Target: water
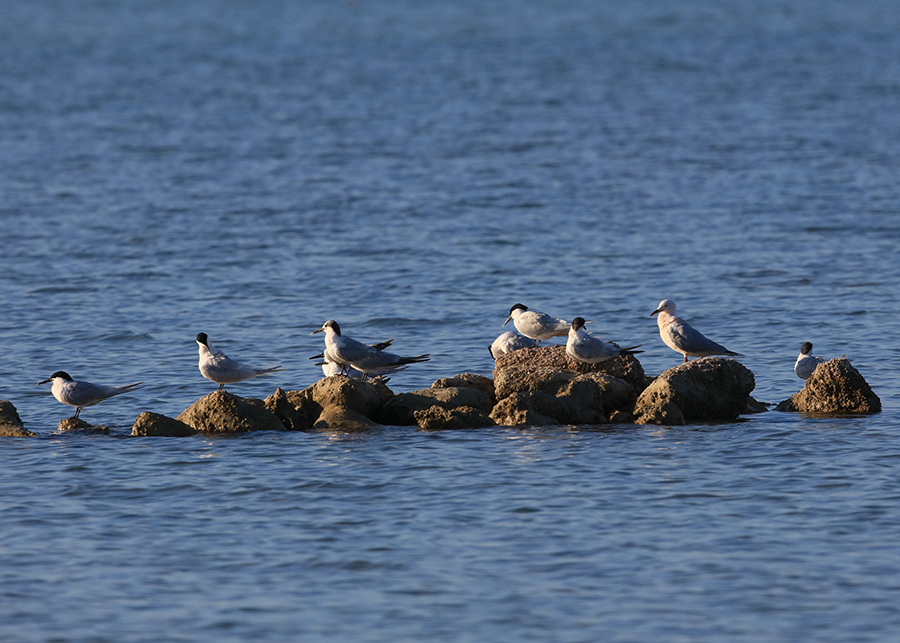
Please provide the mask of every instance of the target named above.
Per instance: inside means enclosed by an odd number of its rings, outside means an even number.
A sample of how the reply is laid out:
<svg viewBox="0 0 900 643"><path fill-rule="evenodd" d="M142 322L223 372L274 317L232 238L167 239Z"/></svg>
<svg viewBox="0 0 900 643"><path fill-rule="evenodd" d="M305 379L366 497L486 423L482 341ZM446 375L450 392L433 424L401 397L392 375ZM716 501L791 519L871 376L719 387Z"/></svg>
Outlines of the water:
<svg viewBox="0 0 900 643"><path fill-rule="evenodd" d="M900 129L900 20L891 2L631 2L626 8L588 3L237 2L71 3L47 1L6 6L0 28L0 285L0 399L12 400L35 439L1 441L0 639L12 641L237 640L834 641L888 640L897 632L900 553L896 299L900 234ZM812 341L819 356L849 355L883 401L884 412L873 417L820 419L770 412L725 425L510 428L434 434L394 426L368 434L259 434L232 438L128 439L134 417L146 409L174 416L213 387L196 370L197 331L240 360L289 370L235 386L235 393L258 397L315 382L322 336L309 333L331 317L358 340L389 339L402 354L432 353L432 359L392 378L395 392L426 387L439 376L492 370L487 349L514 302L563 316L595 319L593 331L628 345L643 343L642 365L653 375L681 360L661 343L649 313L668 296L691 323L736 352L756 375L755 398L776 403L801 388L791 368L802 341ZM85 410L85 419L113 427L113 437L58 434L56 424L71 412L34 384L59 369L101 384L146 383L140 391Z"/></svg>

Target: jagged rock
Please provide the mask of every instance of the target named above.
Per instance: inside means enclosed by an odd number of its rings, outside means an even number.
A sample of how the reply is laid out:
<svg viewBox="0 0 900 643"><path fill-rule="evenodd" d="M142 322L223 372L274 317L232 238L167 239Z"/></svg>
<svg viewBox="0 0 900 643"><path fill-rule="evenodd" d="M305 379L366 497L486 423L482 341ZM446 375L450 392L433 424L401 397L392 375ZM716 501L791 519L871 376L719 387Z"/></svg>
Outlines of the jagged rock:
<svg viewBox="0 0 900 643"><path fill-rule="evenodd" d="M533 348L526 348L502 355L496 360L493 372L496 387L501 372L511 367L523 367L524 369L545 368L568 371L581 374L598 372L629 382L639 394L647 384L643 368L635 356L618 357L596 364L588 364L572 360L566 354L564 345L550 345ZM498 389L496 393L498 400L506 396Z"/></svg>
<svg viewBox="0 0 900 643"><path fill-rule="evenodd" d="M517 390L501 399L490 413L495 423L509 426L558 424L563 425L593 425L607 423L604 411L603 393L596 374L582 375L546 368L532 374L536 377L527 379L528 388ZM523 377L518 382L526 383Z"/></svg>
<svg viewBox="0 0 900 643"><path fill-rule="evenodd" d="M132 429L131 436L157 436L180 437L188 436L197 434L196 430L184 422L153 412L142 412L136 419Z"/></svg>
<svg viewBox="0 0 900 643"><path fill-rule="evenodd" d="M727 421L735 419L746 410L749 395L755 386L755 380L751 371L735 360L713 357L709 357L692 361L665 371L649 386L639 396L634 409L635 422L639 424L662 424L677 425L695 421Z"/></svg>
<svg viewBox="0 0 900 643"><path fill-rule="evenodd" d="M109 434L110 430L107 426L93 425L80 418L71 417L60 421L57 429L61 432L73 432L86 433Z"/></svg>
<svg viewBox="0 0 900 643"><path fill-rule="evenodd" d="M449 378L440 378L432 384L432 388L455 388L464 387L473 388L484 391L491 396L492 401L496 401L495 394L494 383L492 379L481 375L465 372Z"/></svg>
<svg viewBox="0 0 900 643"><path fill-rule="evenodd" d="M438 406L433 406L427 409L414 411L415 418L421 430L453 430L479 428L492 426L496 423L483 410L465 406L449 410Z"/></svg>
<svg viewBox="0 0 900 643"><path fill-rule="evenodd" d="M848 414L852 413L869 414L881 412L881 401L858 370L845 358L831 359L819 365L807 380L802 390L777 405L778 411L831 414Z"/></svg>
<svg viewBox="0 0 900 643"><path fill-rule="evenodd" d="M313 422L308 416L304 403L306 399L301 391L284 391L278 387L275 392L264 400L265 407L279 418L286 430L298 431L309 430L313 428Z"/></svg>
<svg viewBox="0 0 900 643"><path fill-rule="evenodd" d="M771 404L755 400L751 395L748 399L746 408L744 412L746 414L753 414L767 412L768 408Z"/></svg>
<svg viewBox="0 0 900 643"><path fill-rule="evenodd" d="M24 428L24 424L20 418L14 405L10 401L0 400L0 437L32 437L36 434Z"/></svg>
<svg viewBox="0 0 900 643"><path fill-rule="evenodd" d="M402 426L410 426L418 424L415 417L415 411L423 411L435 406L449 410L464 407L471 407L482 411L486 414L490 413L493 406L492 397L483 390L465 386L459 387L433 388L398 394L388 401L380 411L378 417L383 424Z"/></svg>
<svg viewBox="0 0 900 643"><path fill-rule="evenodd" d="M539 406L543 400L546 406L552 406L555 397L539 391L523 391L508 396L500 400L494 407L490 415L491 419L497 424L503 426L544 426L560 424L555 418L540 413L535 407L534 401L535 397L543 398L537 402Z"/></svg>
<svg viewBox="0 0 900 643"><path fill-rule="evenodd" d="M261 400L239 397L224 390L217 390L198 400L182 412L176 419L198 431L215 433L284 430L284 426L278 418L266 408Z"/></svg>
<svg viewBox="0 0 900 643"><path fill-rule="evenodd" d="M372 419L394 394L382 379L378 378L365 382L342 375L337 375L323 378L303 391L277 392L265 400L267 407L274 410L286 427L304 430L316 429L367 430L381 426L378 422Z"/></svg>

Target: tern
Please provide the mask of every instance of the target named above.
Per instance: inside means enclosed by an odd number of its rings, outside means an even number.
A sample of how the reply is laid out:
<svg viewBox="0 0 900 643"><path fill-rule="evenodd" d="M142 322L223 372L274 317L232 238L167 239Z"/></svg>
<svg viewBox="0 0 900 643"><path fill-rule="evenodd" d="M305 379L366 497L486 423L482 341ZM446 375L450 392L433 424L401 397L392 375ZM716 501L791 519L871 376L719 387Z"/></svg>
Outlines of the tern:
<svg viewBox="0 0 900 643"><path fill-rule="evenodd" d="M63 371L56 371L47 379L37 383L39 385L52 381L52 395L61 403L76 407L74 418L78 418L83 407L95 405L111 397L132 391L143 383L139 382L124 386L117 387L100 385L85 381L74 381L69 374Z"/></svg>
<svg viewBox="0 0 900 643"><path fill-rule="evenodd" d="M491 355L495 360L504 354L510 353L523 348L531 348L534 344L533 340L513 331L506 331L494 340L489 347L489 351Z"/></svg>
<svg viewBox="0 0 900 643"><path fill-rule="evenodd" d="M342 334L339 324L333 320L327 320L323 326L311 333L325 332L325 347L324 356L325 360L345 367L352 367L363 373L363 381L372 375L392 372L405 365L427 361L431 358L429 354L406 357L387 352L378 346L388 346L392 340L373 345L367 345Z"/></svg>
<svg viewBox="0 0 900 643"><path fill-rule="evenodd" d="M575 361L587 363L600 363L615 357L630 355L645 352L641 350L636 350L640 345L624 348L620 348L617 344L593 336L584 329L585 321L582 317L576 317L572 322L568 335L565 353Z"/></svg>
<svg viewBox="0 0 900 643"><path fill-rule="evenodd" d="M743 355L729 350L723 346L709 339L676 315L676 304L671 300L665 298L649 316L658 315L657 321L660 335L664 343L673 350L684 355L684 362L689 362L689 356L698 357L704 357L714 355L725 355L743 357Z"/></svg>
<svg viewBox="0 0 900 643"><path fill-rule="evenodd" d="M541 312L531 311L523 304L518 303L511 307L508 317L502 326L512 320L517 331L526 337L534 340L532 345L536 346L543 340L558 336L567 336L571 324L564 319L556 318Z"/></svg>
<svg viewBox="0 0 900 643"><path fill-rule="evenodd" d="M354 378L363 379L365 376L362 372L347 365L342 365L328 359L324 352L311 357L310 360L316 359L323 360L315 364L321 366L325 377L341 374ZM393 343L393 339L368 345L377 350L382 351ZM387 369L383 372L401 370L404 366L398 366L392 369Z"/></svg>
<svg viewBox="0 0 900 643"><path fill-rule="evenodd" d="M815 370L818 365L826 361L825 359L813 356L811 353L813 346L811 342L804 342L801 347L800 353L794 365L794 372L800 378L805 380L809 378Z"/></svg>
<svg viewBox="0 0 900 643"><path fill-rule="evenodd" d="M284 370L281 366L259 369L243 364L229 358L220 350L213 347L209 341L206 333L200 332L197 336L196 340L199 352L199 362L198 367L202 376L220 385L218 391L223 389L225 384L229 384L251 379L263 374Z"/></svg>

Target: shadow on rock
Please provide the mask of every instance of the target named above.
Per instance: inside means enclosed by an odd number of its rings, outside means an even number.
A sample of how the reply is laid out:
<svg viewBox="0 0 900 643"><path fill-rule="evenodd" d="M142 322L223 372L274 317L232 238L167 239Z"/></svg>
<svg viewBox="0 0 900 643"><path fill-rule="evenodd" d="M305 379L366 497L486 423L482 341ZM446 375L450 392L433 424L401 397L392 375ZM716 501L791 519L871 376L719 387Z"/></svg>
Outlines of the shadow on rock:
<svg viewBox="0 0 900 643"><path fill-rule="evenodd" d="M34 437L34 433L25 429L24 424L20 418L16 409L12 403L4 400L0 400L0 437Z"/></svg>

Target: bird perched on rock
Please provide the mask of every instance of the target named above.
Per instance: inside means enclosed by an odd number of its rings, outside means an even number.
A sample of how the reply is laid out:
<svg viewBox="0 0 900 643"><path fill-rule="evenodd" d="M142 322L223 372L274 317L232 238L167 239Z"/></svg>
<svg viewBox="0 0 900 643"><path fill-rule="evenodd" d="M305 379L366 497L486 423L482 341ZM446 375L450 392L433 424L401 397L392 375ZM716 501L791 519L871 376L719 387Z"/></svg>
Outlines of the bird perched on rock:
<svg viewBox="0 0 900 643"><path fill-rule="evenodd" d="M393 340L373 345L367 345L342 334L339 324L333 320L327 320L323 326L311 333L325 332L325 350L323 354L326 361L346 367L352 367L363 373L363 381L372 375L392 372L405 365L427 361L431 358L429 354L405 357L385 351L378 346L388 346Z"/></svg>
<svg viewBox="0 0 900 643"><path fill-rule="evenodd" d="M310 357L310 360L316 359L323 360L315 364L321 366L325 377L342 374L352 378L363 379L366 375L358 370L346 365L341 365L328 360L323 353ZM368 345L377 350L383 350L392 344L393 339L381 342ZM399 366L389 370L392 372L405 368L405 366ZM391 378L382 378L386 383Z"/></svg>
<svg viewBox="0 0 900 643"><path fill-rule="evenodd" d="M272 367L261 369L242 364L226 356L221 350L214 348L210 342L206 333L200 332L197 336L196 341L198 345L199 357L198 367L202 376L220 385L218 391L223 389L225 384L235 383L256 377L263 374L284 370L280 365Z"/></svg>
<svg viewBox="0 0 900 643"><path fill-rule="evenodd" d="M698 357L703 357L715 355L723 355L743 357L743 355L729 350L723 346L709 339L676 315L676 304L671 300L665 298L649 316L658 315L657 321L660 335L665 344L675 351L684 354L684 362L689 362L689 356Z"/></svg>
<svg viewBox="0 0 900 643"><path fill-rule="evenodd" d="M530 311L524 304L518 303L511 307L508 317L502 326L512 320L517 331L523 335L533 340L533 346L539 345L540 341L554 337L567 335L571 324L564 319L556 318L538 311Z"/></svg>
<svg viewBox="0 0 900 643"><path fill-rule="evenodd" d="M565 353L575 361L594 364L603 362L615 357L630 355L643 352L635 349L641 345L624 348L620 348L617 344L593 336L584 329L585 321L582 317L576 317L572 322L568 335Z"/></svg>
<svg viewBox="0 0 900 643"><path fill-rule="evenodd" d="M826 361L822 358L816 357L811 354L813 346L811 342L804 342L801 346L800 352L794 366L794 372L800 378L805 380L810 377L818 365Z"/></svg>
<svg viewBox="0 0 900 643"><path fill-rule="evenodd" d="M533 340L513 331L506 331L495 339L489 347L490 354L495 360L502 355L524 348L532 347L535 344Z"/></svg>
<svg viewBox="0 0 900 643"><path fill-rule="evenodd" d="M85 381L74 381L69 374L63 371L56 371L47 379L37 383L37 386L52 381L52 387L51 391L54 397L61 403L76 407L74 418L78 418L83 407L92 406L111 397L132 391L143 383L139 382L124 386L116 387L100 385Z"/></svg>

